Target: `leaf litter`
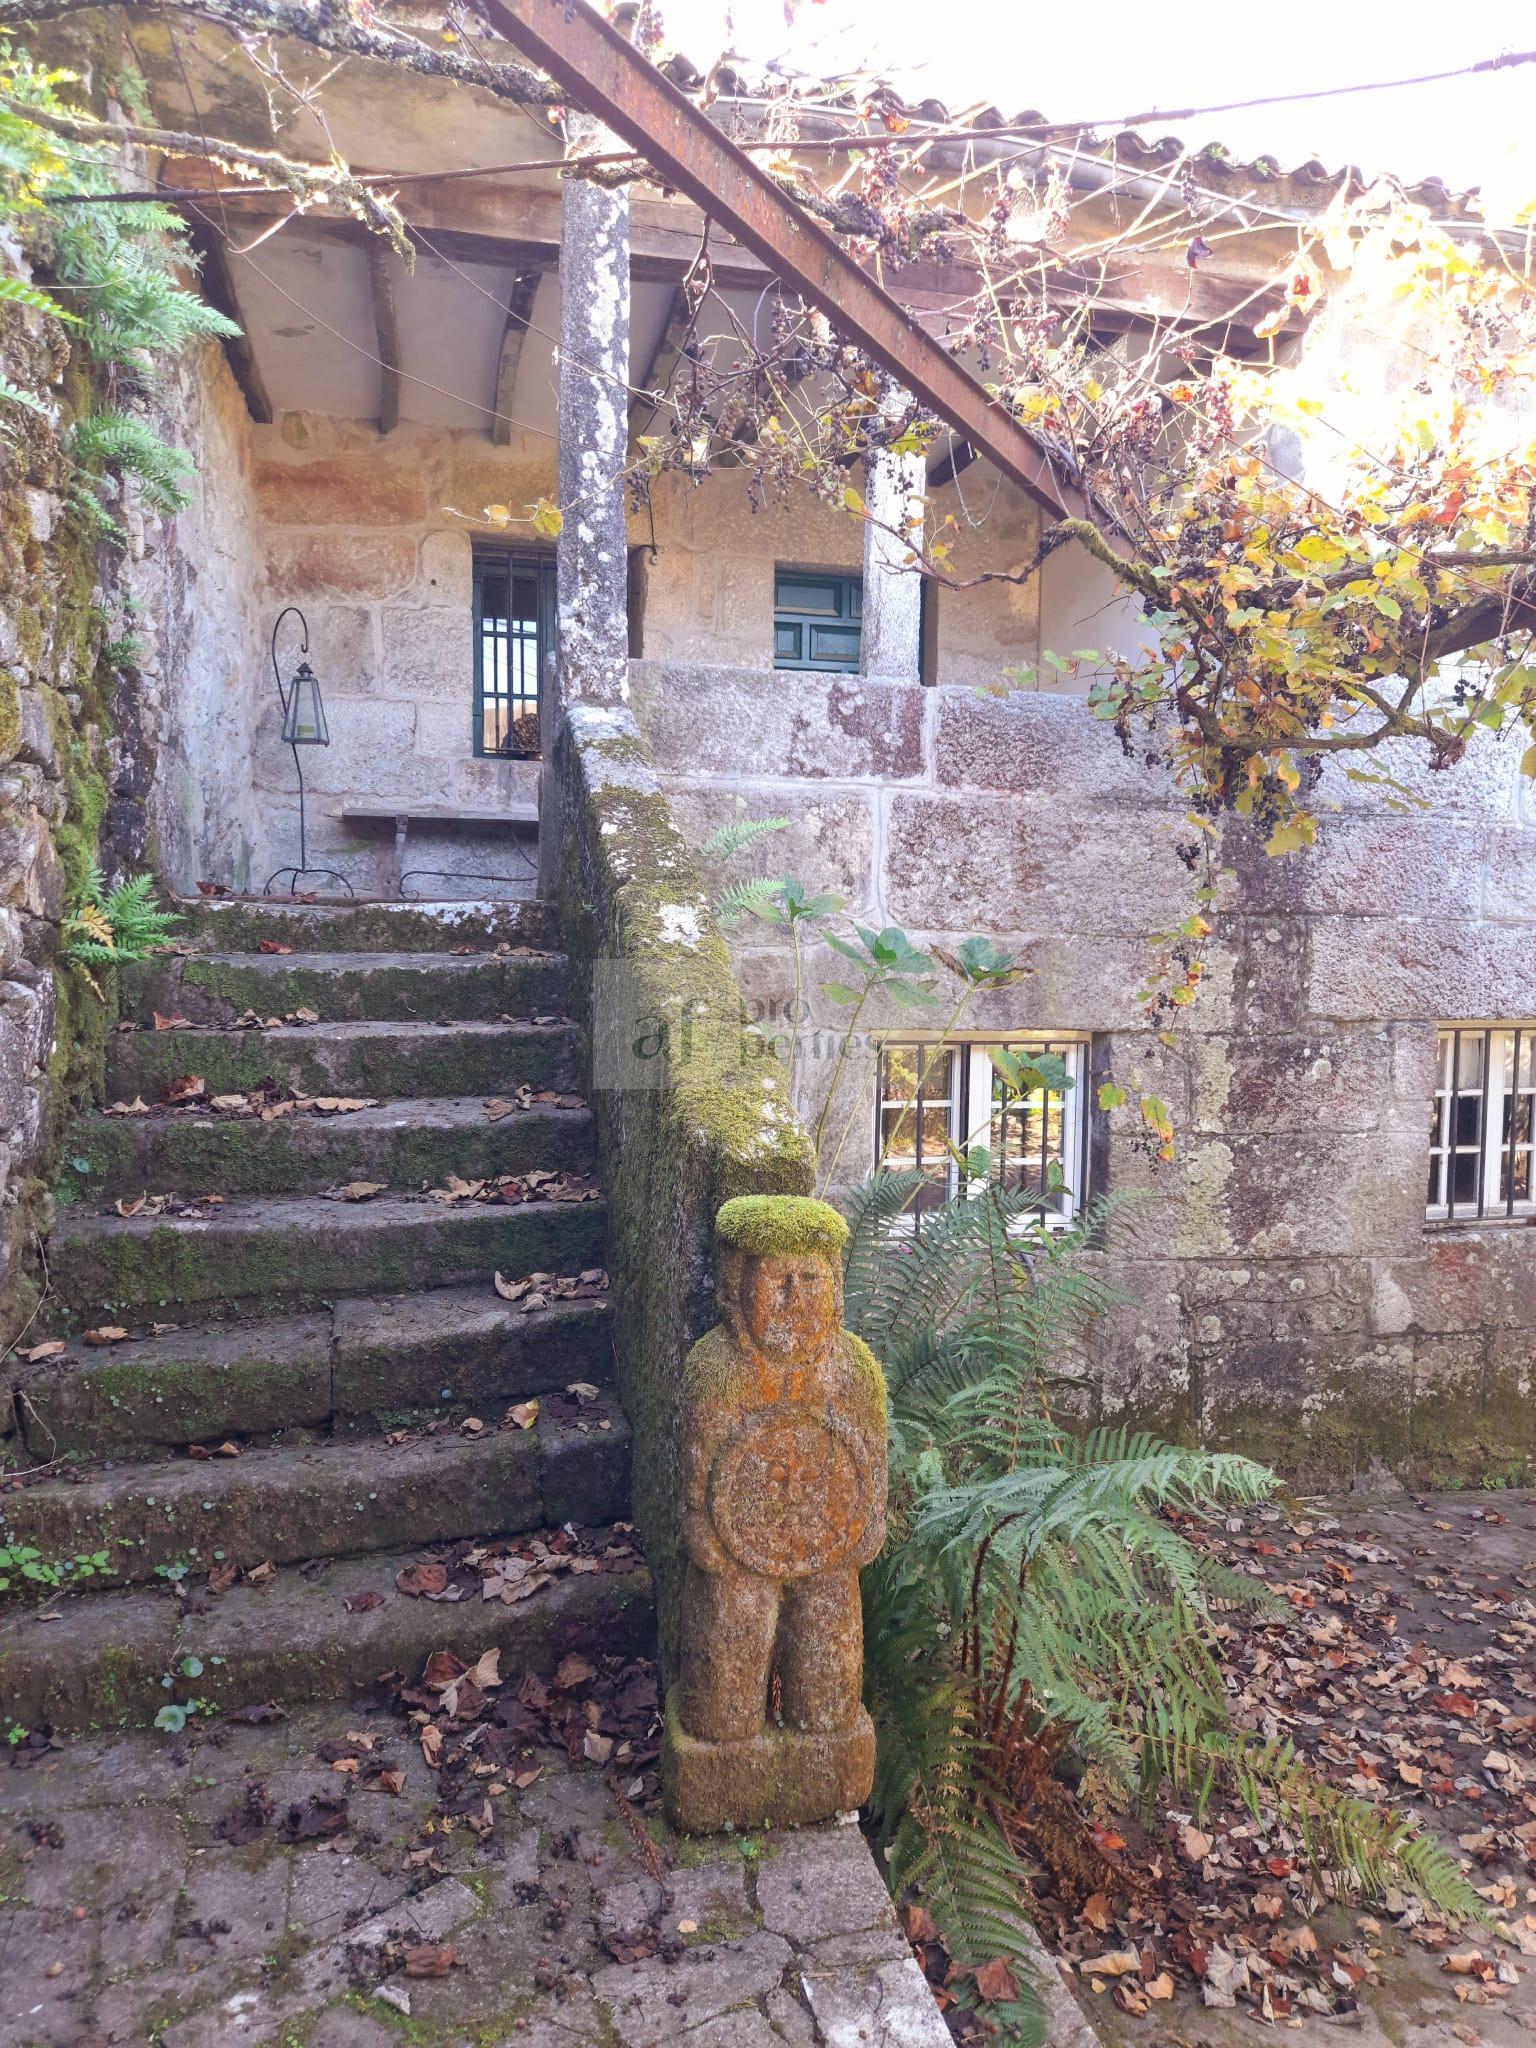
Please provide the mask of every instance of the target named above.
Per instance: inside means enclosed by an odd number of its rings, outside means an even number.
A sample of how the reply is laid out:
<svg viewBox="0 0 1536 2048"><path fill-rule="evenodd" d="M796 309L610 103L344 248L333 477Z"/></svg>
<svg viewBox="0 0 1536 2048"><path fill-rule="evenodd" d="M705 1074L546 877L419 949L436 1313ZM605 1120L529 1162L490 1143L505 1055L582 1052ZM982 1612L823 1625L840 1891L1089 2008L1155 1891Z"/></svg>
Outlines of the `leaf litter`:
<svg viewBox="0 0 1536 2048"><path fill-rule="evenodd" d="M1040 1856L1026 1904L1056 1956L1093 2004L1104 1998L1126 2015L1157 2021L1175 1997L1237 2012L1262 2025L1361 2024L1364 1995L1419 1949L1445 1987L1448 2039L1477 2043L1475 2011L1509 1999L1536 1949L1536 1541L1514 1565L1479 1562L1478 1527L1500 1529L1508 1513L1463 1502L1393 1507L1385 1536L1367 1508L1260 1510L1211 1525L1191 1516L1169 1516L1192 1542L1279 1594L1278 1610L1236 1609L1217 1615L1214 1633L1238 1725L1268 1741L1291 1740L1317 1774L1338 1789L1395 1808L1451 1849L1488 1907L1488 1925L1457 1928L1408 1895L1390 1889L1380 1902L1320 1894L1298 1841L1215 1795L1202 1813L1093 1814L1098 1860L1071 1879ZM903 1926L959 2041L979 2040L992 2030L985 2005L1008 1998L1000 1958L964 1979L922 1903L902 1907ZM1076 1789L1080 1807L1094 1804L1091 1772ZM1523 1496L1524 1524L1536 1532L1535 1498Z"/></svg>

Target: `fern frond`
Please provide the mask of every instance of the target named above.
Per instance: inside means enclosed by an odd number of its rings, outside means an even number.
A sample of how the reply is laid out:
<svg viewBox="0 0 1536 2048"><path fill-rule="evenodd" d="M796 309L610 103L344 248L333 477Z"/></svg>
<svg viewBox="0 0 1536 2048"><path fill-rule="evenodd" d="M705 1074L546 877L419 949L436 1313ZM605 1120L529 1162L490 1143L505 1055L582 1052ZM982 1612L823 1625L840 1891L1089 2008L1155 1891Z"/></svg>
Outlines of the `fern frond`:
<svg viewBox="0 0 1536 2048"><path fill-rule="evenodd" d="M734 924L749 916L767 920L775 917L775 898L781 886L777 880L743 880L727 890L714 902L713 911L716 922L723 926Z"/></svg>
<svg viewBox="0 0 1536 2048"><path fill-rule="evenodd" d="M149 502L158 510L171 514L184 508L190 497L190 481L196 470L190 454L161 439L145 422L121 411L90 415L79 422L76 431L76 452L87 462L105 464L139 481Z"/></svg>
<svg viewBox="0 0 1536 2048"><path fill-rule="evenodd" d="M735 819L721 826L699 849L699 857L708 863L721 864L731 859L766 837L787 829L791 821L781 816L760 820Z"/></svg>
<svg viewBox="0 0 1536 2048"><path fill-rule="evenodd" d="M67 310L47 292L23 280L9 276L0 276L0 303L18 304L74 325L80 324L78 317Z"/></svg>

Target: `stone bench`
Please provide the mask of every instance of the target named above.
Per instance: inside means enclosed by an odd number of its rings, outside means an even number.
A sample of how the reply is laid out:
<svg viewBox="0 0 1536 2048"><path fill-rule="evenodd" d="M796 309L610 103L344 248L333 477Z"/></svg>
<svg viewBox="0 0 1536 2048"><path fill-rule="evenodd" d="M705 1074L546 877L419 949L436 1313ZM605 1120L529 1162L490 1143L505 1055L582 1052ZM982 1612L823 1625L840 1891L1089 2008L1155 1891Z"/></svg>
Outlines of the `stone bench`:
<svg viewBox="0 0 1536 2048"><path fill-rule="evenodd" d="M393 823L394 843L388 878L388 893L401 897L407 875L448 872L404 867L407 838L411 825L521 833L538 830L539 812L537 800L517 799L494 809L423 805L345 805L339 814L344 824Z"/></svg>

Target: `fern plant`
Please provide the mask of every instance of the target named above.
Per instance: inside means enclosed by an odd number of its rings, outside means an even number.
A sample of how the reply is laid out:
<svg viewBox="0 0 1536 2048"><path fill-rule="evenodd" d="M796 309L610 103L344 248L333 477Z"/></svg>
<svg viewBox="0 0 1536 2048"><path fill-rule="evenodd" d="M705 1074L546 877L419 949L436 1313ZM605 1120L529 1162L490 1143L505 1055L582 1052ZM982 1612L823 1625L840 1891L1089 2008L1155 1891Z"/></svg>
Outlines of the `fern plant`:
<svg viewBox="0 0 1536 2048"><path fill-rule="evenodd" d="M962 1972L1002 1956L1023 1987L1034 1948L1022 1902L1037 1858L1086 1892L1115 1880L1059 1767L1067 1755L1101 1804L1145 1805L1162 1793L1199 1811L1218 1785L1294 1838L1318 1875L1365 1894L1399 1884L1451 1915L1479 1916L1482 1907L1447 1854L1394 1815L1321 1784L1288 1745L1267 1745L1235 1729L1209 1635L1213 1609L1269 1596L1194 1548L1164 1517L1168 1508L1199 1512L1263 1502L1277 1486L1269 1470L1240 1456L1181 1448L1129 1429L1079 1429L1056 1413L1086 1334L1113 1297L1088 1253L1111 1222L1111 1204L1096 1204L1069 1231L1048 1232L1034 1212L1038 1197L990 1183L985 1156L971 1155L971 1196L925 1216L917 1237L906 1215L923 1181L917 1173L880 1173L851 1200L845 1274L848 1323L885 1363L890 1401L890 1542L864 1577L867 1690L880 1738L872 1808L894 1890L922 1893ZM1039 2014L1030 1998L988 2012L1020 2040L1038 2031Z"/></svg>
<svg viewBox="0 0 1536 2048"><path fill-rule="evenodd" d="M76 453L89 464L108 466L140 482L147 503L161 512L173 513L184 508L190 496L189 484L196 468L189 454L162 439L143 421L119 410L90 415L79 422L76 432Z"/></svg>
<svg viewBox="0 0 1536 2048"><path fill-rule="evenodd" d="M153 900L154 879L148 872L132 878L109 891L98 864L92 863L80 902L63 922L66 956L87 965L112 965L143 959L171 940L180 918L159 908Z"/></svg>

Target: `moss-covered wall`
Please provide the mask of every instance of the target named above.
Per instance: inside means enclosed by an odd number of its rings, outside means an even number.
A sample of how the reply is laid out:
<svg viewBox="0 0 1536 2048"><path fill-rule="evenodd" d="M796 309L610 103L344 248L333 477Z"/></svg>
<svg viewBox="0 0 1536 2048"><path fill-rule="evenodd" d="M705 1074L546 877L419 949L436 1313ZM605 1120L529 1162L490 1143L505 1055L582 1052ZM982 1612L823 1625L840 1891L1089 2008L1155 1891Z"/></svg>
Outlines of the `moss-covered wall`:
<svg viewBox="0 0 1536 2048"><path fill-rule="evenodd" d="M575 986L584 1005L599 1150L608 1192L618 1385L635 1434L634 1495L637 1521L657 1585L663 1662L672 1662L679 1588L675 1404L686 1350L713 1322L713 1219L723 1201L750 1193L807 1193L814 1181L811 1145L789 1108L783 1070L744 1018L742 1001L694 863L674 824L630 713L573 705L555 746L552 765L565 827L559 894Z"/></svg>
<svg viewBox="0 0 1536 2048"><path fill-rule="evenodd" d="M78 901L93 859L112 880L160 864L167 830L177 836L186 763L196 753L185 708L197 670L196 649L219 605L209 602L220 522L239 522L236 459L206 432L212 412L227 412L232 380L217 348L159 365L145 392L157 433L200 454L194 503L175 517L154 513L132 486L85 479L71 452L76 422L102 405L121 403L75 330L40 310L0 304L0 373L41 408L0 399L0 902L0 1351L26 1323L37 1301L49 1189L70 1109L98 1091L112 988L61 957L60 922ZM74 70L82 93L100 112L133 92L133 60L120 26L102 22L34 54ZM31 241L0 227L0 273L50 287L46 219ZM218 788L206 804L231 830L239 805ZM115 531L88 513L90 495L112 516ZM0 1363L0 1418L10 1412Z"/></svg>

